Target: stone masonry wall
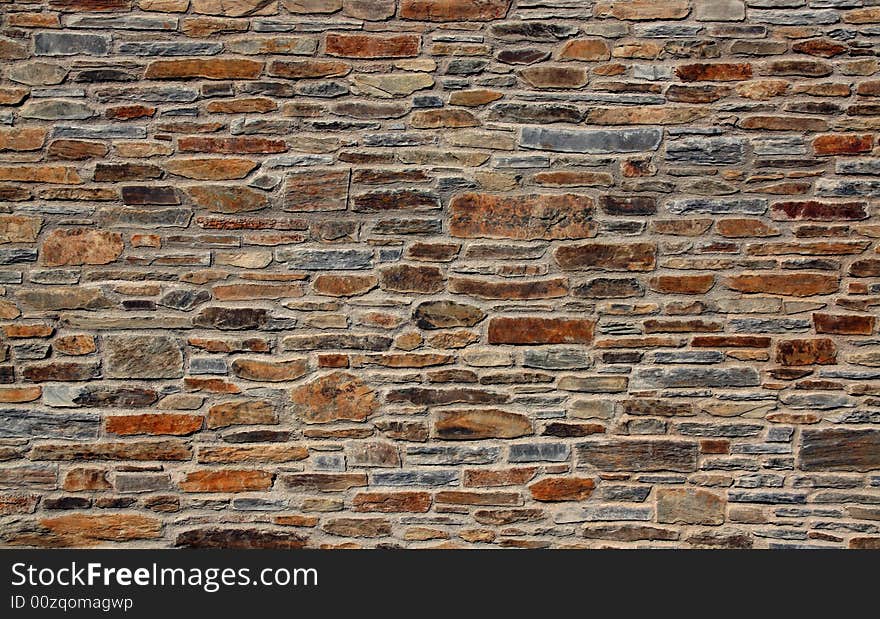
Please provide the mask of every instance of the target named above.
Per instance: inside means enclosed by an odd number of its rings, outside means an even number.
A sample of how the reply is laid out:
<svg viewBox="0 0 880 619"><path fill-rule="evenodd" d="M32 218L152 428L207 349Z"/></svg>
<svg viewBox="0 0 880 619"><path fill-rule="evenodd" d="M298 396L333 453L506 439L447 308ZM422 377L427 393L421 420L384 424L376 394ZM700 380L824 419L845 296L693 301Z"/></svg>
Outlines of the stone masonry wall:
<svg viewBox="0 0 880 619"><path fill-rule="evenodd" d="M880 547L880 146L880 0L0 0L0 544L5 546L214 547Z"/></svg>

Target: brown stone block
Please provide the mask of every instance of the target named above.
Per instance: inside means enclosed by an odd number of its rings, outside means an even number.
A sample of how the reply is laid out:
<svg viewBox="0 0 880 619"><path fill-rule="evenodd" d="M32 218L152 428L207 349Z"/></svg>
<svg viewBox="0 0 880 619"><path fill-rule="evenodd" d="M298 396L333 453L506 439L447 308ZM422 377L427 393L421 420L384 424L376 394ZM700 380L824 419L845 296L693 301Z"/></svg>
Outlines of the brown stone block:
<svg viewBox="0 0 880 619"><path fill-rule="evenodd" d="M522 318L506 317L490 318L488 336L489 344L559 344L563 343L580 344L588 344L593 340L595 321L587 319L574 319L527 317Z"/></svg>

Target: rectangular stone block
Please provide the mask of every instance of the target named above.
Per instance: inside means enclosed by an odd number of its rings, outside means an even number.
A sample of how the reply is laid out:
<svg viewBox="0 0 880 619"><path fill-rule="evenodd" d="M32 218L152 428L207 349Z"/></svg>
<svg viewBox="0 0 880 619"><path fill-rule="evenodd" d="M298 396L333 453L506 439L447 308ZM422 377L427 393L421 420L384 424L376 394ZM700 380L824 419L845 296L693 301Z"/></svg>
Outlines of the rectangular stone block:
<svg viewBox="0 0 880 619"><path fill-rule="evenodd" d="M666 471L687 472L696 471L698 447L697 442L667 439L644 440L638 439L609 439L586 442L575 445L577 467L583 469L595 469L601 471L639 471L643 472Z"/></svg>
<svg viewBox="0 0 880 619"><path fill-rule="evenodd" d="M803 429L798 455L799 469L807 471L868 471L880 469L880 430L862 429L830 428L826 429Z"/></svg>
<svg viewBox="0 0 880 619"><path fill-rule="evenodd" d="M521 130L519 144L524 148L560 152L594 154L646 152L658 150L662 137L662 130L653 128L609 130L557 129L537 127L526 127Z"/></svg>

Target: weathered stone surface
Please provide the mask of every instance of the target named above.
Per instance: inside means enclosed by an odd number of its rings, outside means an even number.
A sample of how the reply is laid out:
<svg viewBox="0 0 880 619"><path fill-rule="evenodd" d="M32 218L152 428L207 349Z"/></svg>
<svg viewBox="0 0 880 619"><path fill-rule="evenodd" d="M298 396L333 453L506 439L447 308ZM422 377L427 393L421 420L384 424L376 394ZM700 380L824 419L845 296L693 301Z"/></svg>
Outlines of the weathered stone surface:
<svg viewBox="0 0 880 619"><path fill-rule="evenodd" d="M596 485L594 480L590 478L567 477L563 478L546 478L530 485L528 489L535 500L544 502L577 501L586 500L591 496Z"/></svg>
<svg viewBox="0 0 880 619"><path fill-rule="evenodd" d="M171 174L191 179L202 180L230 180L244 178L259 165L254 160L229 158L224 159L206 158L181 158L167 161L163 164L163 168Z"/></svg>
<svg viewBox="0 0 880 619"><path fill-rule="evenodd" d="M187 473L185 479L181 481L179 485L182 491L198 493L205 492L216 492L231 493L266 490L272 485L273 475L264 471L226 469L228 470L203 470Z"/></svg>
<svg viewBox="0 0 880 619"><path fill-rule="evenodd" d="M659 276L649 280L649 286L652 290L666 294L704 294L712 288L715 280L713 275L687 275L683 276Z"/></svg>
<svg viewBox="0 0 880 619"><path fill-rule="evenodd" d="M291 531L263 530L257 528L237 529L208 527L200 529L191 529L178 534L173 545L178 547L202 549L233 549L237 550L254 549L267 549L286 550L304 548L308 539L299 533Z"/></svg>
<svg viewBox="0 0 880 619"><path fill-rule="evenodd" d="M235 376L247 380L266 382L274 382L293 381L305 375L308 371L308 365L305 359L276 360L248 359L239 358L232 362L231 368Z"/></svg>
<svg viewBox="0 0 880 619"><path fill-rule="evenodd" d="M791 201L774 203L771 207L771 215L774 220L784 221L793 220L826 221L848 221L864 219L868 217L865 202L852 202L838 203L809 200L807 201Z"/></svg>
<svg viewBox="0 0 880 619"><path fill-rule="evenodd" d="M843 314L839 315L820 313L813 313L813 320L816 333L823 334L870 335L874 333L876 320L874 316L855 315Z"/></svg>
<svg viewBox="0 0 880 619"><path fill-rule="evenodd" d="M343 210L347 208L350 179L350 169L343 170L305 171L288 174L285 181L284 210L296 212L301 211L322 211Z"/></svg>
<svg viewBox="0 0 880 619"><path fill-rule="evenodd" d="M415 211L436 209L440 207L438 197L431 192L416 190L403 189L388 191L374 191L354 196L352 200L352 210L360 212L377 212L399 210Z"/></svg>
<svg viewBox="0 0 880 619"><path fill-rule="evenodd" d="M15 243L31 243L35 242L43 223L43 219L39 217L16 215L0 215L0 244Z"/></svg>
<svg viewBox="0 0 880 619"><path fill-rule="evenodd" d="M465 388L443 389L433 389L413 387L389 391L386 396L387 402L406 402L418 405L440 405L464 403L469 404L498 404L505 403L509 400L509 396L495 392Z"/></svg>
<svg viewBox="0 0 880 619"><path fill-rule="evenodd" d="M206 307L193 320L194 326L213 328L224 330L241 330L258 328L264 326L269 320L267 310L258 308Z"/></svg>
<svg viewBox="0 0 880 619"><path fill-rule="evenodd" d="M348 249L330 250L316 249L312 250L300 249L283 250L279 248L276 252L276 259L281 262L286 262L291 269L317 270L319 271L336 270L367 269L372 265L373 253L370 249Z"/></svg>
<svg viewBox="0 0 880 619"><path fill-rule="evenodd" d="M849 274L854 277L877 277L880 273L880 259L866 258L868 259L856 260L850 265Z"/></svg>
<svg viewBox="0 0 880 619"><path fill-rule="evenodd" d="M65 32L38 32L34 38L36 56L67 56L81 54L97 56L105 56L109 53L111 38L106 35L73 33Z"/></svg>
<svg viewBox="0 0 880 619"><path fill-rule="evenodd" d="M250 463L254 462L267 463L284 463L300 461L308 457L309 453L306 447L284 444L259 444L257 445L225 446L210 446L200 448L198 454L198 462L207 464L216 463Z"/></svg>
<svg viewBox="0 0 880 619"><path fill-rule="evenodd" d="M106 541L119 542L135 540L149 540L161 537L162 525L158 519L140 514L113 514L87 515L78 513L49 518L40 519L40 525L45 533L52 541L51 545L63 547L85 547L94 546ZM27 545L31 545L26 538L21 540Z"/></svg>
<svg viewBox="0 0 880 619"><path fill-rule="evenodd" d="M604 439L577 444L575 448L578 467L596 469L602 471L670 471L689 472L697 469L697 446L696 442L665 439L650 440L632 439Z"/></svg>
<svg viewBox="0 0 880 619"><path fill-rule="evenodd" d="M31 460L74 461L108 460L121 461L184 461L192 458L192 450L186 444L175 440L163 440L159 441L115 442L102 442L79 445L64 443L47 443L35 446L30 453Z"/></svg>
<svg viewBox="0 0 880 619"><path fill-rule="evenodd" d="M354 84L366 95L382 98L390 98L408 96L420 90L427 89L434 85L434 78L428 73L393 73L391 74L365 75L356 76L353 80Z"/></svg>
<svg viewBox="0 0 880 619"><path fill-rule="evenodd" d="M706 21L710 22L723 21L739 21L745 18L746 14L745 7L745 3L741 0L706 0L695 5L694 10L694 16L699 21Z"/></svg>
<svg viewBox="0 0 880 619"><path fill-rule="evenodd" d="M752 77L752 66L747 63L696 63L692 64L679 65L675 71L678 78L685 82L702 81L717 81L721 82L745 80Z"/></svg>
<svg viewBox="0 0 880 619"><path fill-rule="evenodd" d="M83 182L74 168L66 166L45 166L19 165L17 166L0 166L0 181L6 181L26 183L75 184L79 184Z"/></svg>
<svg viewBox="0 0 880 619"><path fill-rule="evenodd" d="M685 17L690 11L689 3L685 0L672 0L662 5L658 5L647 0L609 0L596 3L593 12L596 17L607 18L611 17L623 20L645 20L678 19Z"/></svg>
<svg viewBox="0 0 880 619"><path fill-rule="evenodd" d="M378 285L378 278L371 275L353 275L341 276L322 274L315 278L312 285L314 290L317 294L339 297L359 296L368 292Z"/></svg>
<svg viewBox="0 0 880 619"><path fill-rule="evenodd" d="M559 381L557 386L560 390L567 391L593 393L613 393L625 391L628 384L628 378L624 376L604 376L586 377L564 376Z"/></svg>
<svg viewBox="0 0 880 619"><path fill-rule="evenodd" d="M262 194L246 187L239 187L219 185L203 185L199 187L191 187L186 190L195 206L203 208L214 213L246 213L263 209L269 206L269 200Z"/></svg>
<svg viewBox="0 0 880 619"><path fill-rule="evenodd" d="M126 335L115 335L102 338L106 353L105 376L109 378L146 379L180 378L183 372L183 358L179 344L174 338L166 336Z"/></svg>
<svg viewBox="0 0 880 619"><path fill-rule="evenodd" d="M503 18L507 13L510 6L510 0L482 0L478 2L473 2L466 0L401 0L400 9L400 17L404 19L434 22L475 21L486 21Z"/></svg>
<svg viewBox="0 0 880 619"><path fill-rule="evenodd" d="M762 199L715 199L699 198L697 199L690 199L674 200L667 203L667 209L672 213L681 215L692 214L740 214L759 215L764 213L767 209L767 201Z"/></svg>
<svg viewBox="0 0 880 619"><path fill-rule="evenodd" d="M594 269L616 271L649 271L654 270L656 262L656 246L650 243L617 244L597 243L586 243L588 244L560 246L554 253L555 260L563 270L573 270Z"/></svg>
<svg viewBox="0 0 880 619"><path fill-rule="evenodd" d="M91 413L59 413L34 410L28 411L24 409L0 409L0 420L3 424L0 428L0 436L7 438L55 438L88 440L97 438L100 422L99 418Z"/></svg>
<svg viewBox="0 0 880 619"><path fill-rule="evenodd" d="M202 428L203 422L203 417L199 415L175 414L171 415L165 414L142 414L138 415L115 415L107 417L105 425L107 432L123 436L144 434L155 435L168 435L183 436L193 434Z"/></svg>
<svg viewBox="0 0 880 619"><path fill-rule="evenodd" d="M453 278L449 280L448 288L450 292L467 295L473 297L485 299L518 299L523 300L530 299L553 298L565 296L568 291L567 280L560 278L544 280L521 282L500 282L463 278Z"/></svg>
<svg viewBox="0 0 880 619"><path fill-rule="evenodd" d="M94 109L88 105L76 101L47 99L49 100L31 101L25 104L21 111L22 117L30 119L43 120L81 120L90 118L95 115Z"/></svg>
<svg viewBox="0 0 880 619"><path fill-rule="evenodd" d="M600 207L608 215L627 216L650 215L656 213L657 209L655 198L644 196L629 196L605 195L600 198Z"/></svg>
<svg viewBox="0 0 880 619"><path fill-rule="evenodd" d="M586 38L582 39L574 39L567 41L560 51L559 55L560 59L591 61L609 60L610 56L610 50L608 44L602 38Z"/></svg>
<svg viewBox="0 0 880 619"><path fill-rule="evenodd" d="M520 78L534 88L546 89L550 88L557 89L564 88L579 89L588 83L588 74L585 68L557 65L536 65L519 71Z"/></svg>
<svg viewBox="0 0 880 619"><path fill-rule="evenodd" d="M118 259L123 250L122 235L118 233L84 229L55 229L44 239L40 255L43 264L54 267L72 265L99 265L111 263Z"/></svg>
<svg viewBox="0 0 880 619"><path fill-rule="evenodd" d="M431 494L425 492L363 492L356 494L353 500L354 511L361 512L404 513L424 513L430 510L432 502Z"/></svg>
<svg viewBox="0 0 880 619"><path fill-rule="evenodd" d="M542 442L540 443L517 443L510 446L508 460L510 462L560 462L568 460L570 456L570 446L562 443L550 443Z"/></svg>
<svg viewBox="0 0 880 619"><path fill-rule="evenodd" d="M60 287L44 290L19 291L16 296L24 306L40 310L94 310L112 307L113 303L103 293L100 288L92 288L80 287L76 288Z"/></svg>
<svg viewBox="0 0 880 619"><path fill-rule="evenodd" d="M750 274L731 276L727 278L725 285L731 289L746 293L764 293L802 297L807 297L819 294L829 294L837 291L839 284L837 277L823 274L803 273L796 273L779 274L773 273L771 274Z"/></svg>
<svg viewBox="0 0 880 619"><path fill-rule="evenodd" d="M306 423L326 423L339 420L363 421L378 410L378 404L375 393L369 386L355 376L345 372L332 372L291 391L291 401L294 406L294 413Z"/></svg>
<svg viewBox="0 0 880 619"><path fill-rule="evenodd" d="M873 430L856 430L831 428L814 430L810 429L803 430L798 455L799 468L806 471L868 471L880 468L880 432Z"/></svg>
<svg viewBox="0 0 880 619"><path fill-rule="evenodd" d="M857 135L850 135L831 134L816 137L813 141L813 150L815 154L820 156L856 154L870 152L874 143L874 136L869 134Z"/></svg>
<svg viewBox="0 0 880 619"><path fill-rule="evenodd" d="M229 154L263 154L284 152L288 149L284 140L278 139L247 137L237 137L223 138L196 136L179 138L178 145L180 152L195 152Z"/></svg>
<svg viewBox="0 0 880 619"><path fill-rule="evenodd" d="M521 437L532 433L531 424L526 416L495 409L476 409L472 410L452 410L441 412L434 425L435 434L439 438L449 440L472 440L492 438L508 439Z"/></svg>
<svg viewBox="0 0 880 619"><path fill-rule="evenodd" d="M490 319L488 341L492 344L515 344L519 345L534 344L587 344L592 342L595 322L587 319L572 319L529 317L525 318L502 317Z"/></svg>
<svg viewBox="0 0 880 619"><path fill-rule="evenodd" d="M386 36L355 34L328 34L325 39L325 52L331 56L355 58L395 58L410 57L419 55L421 38L417 35L406 34Z"/></svg>
<svg viewBox="0 0 880 619"><path fill-rule="evenodd" d="M213 406L208 410L207 428L220 428L235 425L266 424L273 424L278 422L275 410L270 402L263 400L230 400Z"/></svg>
<svg viewBox="0 0 880 619"><path fill-rule="evenodd" d="M0 129L0 151L18 151L16 152L39 150L44 144L47 133L45 129L39 128L16 128L12 129Z"/></svg>
<svg viewBox="0 0 880 619"><path fill-rule="evenodd" d="M701 165L735 164L742 162L745 154L745 141L737 138L693 137L673 141L666 147L666 159L673 162Z"/></svg>
<svg viewBox="0 0 880 619"><path fill-rule="evenodd" d="M372 351L380 351L387 350L392 344L392 338L379 334L350 335L342 334L320 334L316 335L286 336L282 341L282 349L295 351L308 350L352 349Z"/></svg>
<svg viewBox="0 0 880 619"><path fill-rule="evenodd" d="M466 193L455 197L450 204L450 231L453 236L468 238L506 238L522 240L543 239L573 239L588 238L595 235L596 229L592 217L593 202L589 197L572 194L553 195L541 194L507 197L485 194Z"/></svg>
<svg viewBox="0 0 880 619"><path fill-rule="evenodd" d="M59 64L49 62L37 61L17 65L11 68L8 74L9 79L18 83L34 86L38 86L55 85L63 82L69 73L69 70Z"/></svg>
<svg viewBox="0 0 880 619"><path fill-rule="evenodd" d="M270 15L277 12L277 4L272 0L194 0L192 7L195 13L210 15L220 15L232 17L241 17L253 15Z"/></svg>
<svg viewBox="0 0 880 619"><path fill-rule="evenodd" d="M837 353L833 340L826 338L819 339L795 339L778 341L776 349L776 361L782 365L795 366L822 364L835 364Z"/></svg>
<svg viewBox="0 0 880 619"><path fill-rule="evenodd" d="M639 297L645 294L645 288L638 279L626 277L622 278L596 277L574 287L571 292L576 296L591 299L624 299L628 297Z"/></svg>
<svg viewBox="0 0 880 619"><path fill-rule="evenodd" d="M582 531L583 537L590 539L620 541L624 542L641 541L677 541L681 535L674 529L654 527L645 525L623 524L608 524L606 525L595 525L585 526Z"/></svg>
<svg viewBox="0 0 880 619"><path fill-rule="evenodd" d="M145 77L149 79L181 79L202 78L219 80L220 79L252 79L258 77L263 69L263 63L251 60L237 59L187 60L159 60L153 61L147 66Z"/></svg>
<svg viewBox="0 0 880 619"><path fill-rule="evenodd" d="M439 292L443 287L443 273L439 268L430 266L396 265L381 269L379 273L380 287L384 290L406 293L430 293Z"/></svg>
<svg viewBox="0 0 880 619"><path fill-rule="evenodd" d="M636 371L633 379L634 387L641 389L646 388L716 387L736 387L755 386L759 384L759 375L753 367L737 366L726 368L704 368L700 367L686 368L646 368Z"/></svg>
<svg viewBox="0 0 880 619"><path fill-rule="evenodd" d="M344 537L365 538L371 538L386 537L391 534L391 524L388 520L380 518L334 518L322 526L322 530L331 535Z"/></svg>
<svg viewBox="0 0 880 619"><path fill-rule="evenodd" d="M590 358L585 352L576 348L555 348L551 349L539 349L525 350L523 354L523 366L528 367L551 370L568 369L579 369L588 367L592 364Z"/></svg>

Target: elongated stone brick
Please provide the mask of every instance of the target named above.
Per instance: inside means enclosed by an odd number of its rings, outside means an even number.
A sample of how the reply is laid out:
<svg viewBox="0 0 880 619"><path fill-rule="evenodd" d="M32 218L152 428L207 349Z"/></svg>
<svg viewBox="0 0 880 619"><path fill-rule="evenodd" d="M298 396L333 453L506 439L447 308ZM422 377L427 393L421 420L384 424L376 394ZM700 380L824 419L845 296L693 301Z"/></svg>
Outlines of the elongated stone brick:
<svg viewBox="0 0 880 619"><path fill-rule="evenodd" d="M592 219L593 200L588 197L573 194L551 195L529 195L509 197L486 194L467 193L454 197L450 204L450 231L453 236L468 238L506 238L522 240L543 239L569 239L588 238L595 235L596 227Z"/></svg>
<svg viewBox="0 0 880 619"><path fill-rule="evenodd" d="M662 131L658 129L584 130L550 129L537 127L526 127L521 130L520 145L525 148L560 152L598 154L607 153L623 153L653 151L658 148L662 137Z"/></svg>
<svg viewBox="0 0 880 619"><path fill-rule="evenodd" d="M585 442L575 445L575 451L578 468L589 468L604 471L667 471L688 472L696 470L698 449L697 442L663 439L650 440L630 439L616 439Z"/></svg>

